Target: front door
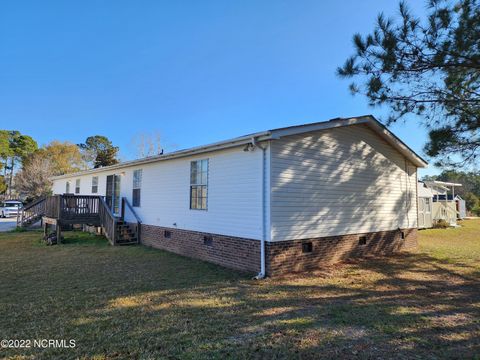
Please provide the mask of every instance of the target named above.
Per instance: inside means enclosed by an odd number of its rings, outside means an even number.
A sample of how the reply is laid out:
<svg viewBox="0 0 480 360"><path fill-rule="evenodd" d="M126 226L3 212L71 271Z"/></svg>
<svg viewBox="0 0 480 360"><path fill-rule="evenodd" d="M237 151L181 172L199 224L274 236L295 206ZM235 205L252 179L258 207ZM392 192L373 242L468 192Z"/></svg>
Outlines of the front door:
<svg viewBox="0 0 480 360"><path fill-rule="evenodd" d="M120 211L120 175L109 175L106 179L106 202L107 204L114 214L119 215Z"/></svg>

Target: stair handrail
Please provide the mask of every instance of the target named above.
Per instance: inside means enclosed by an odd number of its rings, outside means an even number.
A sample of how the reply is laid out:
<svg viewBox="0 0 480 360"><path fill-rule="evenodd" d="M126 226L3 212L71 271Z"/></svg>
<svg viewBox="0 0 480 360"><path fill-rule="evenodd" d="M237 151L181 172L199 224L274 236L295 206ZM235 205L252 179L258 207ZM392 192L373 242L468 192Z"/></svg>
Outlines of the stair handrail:
<svg viewBox="0 0 480 360"><path fill-rule="evenodd" d="M122 197L121 216L122 220L125 220L125 209L128 208L135 218L137 220L136 229L137 242L140 243L141 231L141 227L142 221L126 197Z"/></svg>
<svg viewBox="0 0 480 360"><path fill-rule="evenodd" d="M116 244L117 236L117 225L118 219L107 204L104 197L100 197L99 205L100 203L99 209L99 213L100 223L107 238L113 246Z"/></svg>
<svg viewBox="0 0 480 360"><path fill-rule="evenodd" d="M35 200L24 206L21 210L21 214L17 214L17 226L22 225L26 221L27 221L32 218L38 216L43 216L45 212L45 207L43 207L42 211L32 216L27 219L24 218L25 212L45 202L47 197L43 196Z"/></svg>
<svg viewBox="0 0 480 360"><path fill-rule="evenodd" d="M34 206L43 201L45 201L46 197L47 196L45 196L38 198L38 199L31 202L23 207L23 210L27 210Z"/></svg>

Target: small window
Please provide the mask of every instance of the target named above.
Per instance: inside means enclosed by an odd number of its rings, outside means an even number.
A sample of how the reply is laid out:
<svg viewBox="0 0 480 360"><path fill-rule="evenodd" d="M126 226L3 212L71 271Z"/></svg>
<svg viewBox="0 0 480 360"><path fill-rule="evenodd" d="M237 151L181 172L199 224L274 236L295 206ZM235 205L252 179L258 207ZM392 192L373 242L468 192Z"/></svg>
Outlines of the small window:
<svg viewBox="0 0 480 360"><path fill-rule="evenodd" d="M65 193L68 194L70 193L70 183L68 180L66 183L66 188Z"/></svg>
<svg viewBox="0 0 480 360"><path fill-rule="evenodd" d="M191 161L190 186L190 209L201 210L207 210L208 186L208 174L209 162L206 158L205 160Z"/></svg>
<svg viewBox="0 0 480 360"><path fill-rule="evenodd" d="M401 239L405 239L405 232L402 231L401 234Z"/></svg>
<svg viewBox="0 0 480 360"><path fill-rule="evenodd" d="M167 239L171 238L171 231L167 230L166 230L164 232L164 238L168 238Z"/></svg>
<svg viewBox="0 0 480 360"><path fill-rule="evenodd" d="M313 250L313 246L312 242L306 242L302 243L302 252L305 253L311 253Z"/></svg>
<svg viewBox="0 0 480 360"><path fill-rule="evenodd" d="M92 179L92 187L91 192L94 193L98 193L98 176L93 176Z"/></svg>
<svg viewBox="0 0 480 360"><path fill-rule="evenodd" d="M204 242L204 246L205 245L211 246L213 243L213 237L211 236L204 236L203 238Z"/></svg>
<svg viewBox="0 0 480 360"><path fill-rule="evenodd" d="M141 201L141 193L142 173L142 169L138 169L133 172L133 183L132 202L132 206L136 207L140 207Z"/></svg>
<svg viewBox="0 0 480 360"><path fill-rule="evenodd" d="M80 194L80 179L76 179L75 188L75 194Z"/></svg>
<svg viewBox="0 0 480 360"><path fill-rule="evenodd" d="M366 245L367 243L367 237L365 236L360 236L359 239L359 245Z"/></svg>

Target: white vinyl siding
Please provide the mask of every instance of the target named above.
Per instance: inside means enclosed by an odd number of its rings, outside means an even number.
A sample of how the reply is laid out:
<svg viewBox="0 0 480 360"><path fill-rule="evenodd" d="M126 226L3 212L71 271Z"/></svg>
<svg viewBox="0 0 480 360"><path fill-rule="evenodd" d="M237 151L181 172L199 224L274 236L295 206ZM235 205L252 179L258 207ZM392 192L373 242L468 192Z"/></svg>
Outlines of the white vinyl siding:
<svg viewBox="0 0 480 360"><path fill-rule="evenodd" d="M120 169L95 173L99 178L97 195L105 195L106 176L112 174L121 174L121 197L126 197L132 204L133 170L142 169L141 197L141 207L135 209L144 224L168 227L255 239L262 239L262 151L244 152L242 147L230 149L193 156ZM209 159L208 196L208 211L190 211L190 181L191 161L207 159ZM54 180L53 191L57 195L64 192L66 181L76 177ZM91 186L83 187L81 194L90 195ZM78 177L83 180L90 181L92 174ZM130 216L128 211L125 216Z"/></svg>
<svg viewBox="0 0 480 360"><path fill-rule="evenodd" d="M360 233L416 227L416 168L406 161L404 157L363 124L347 127L333 129L302 135L286 137L272 143L271 176L271 239L275 241Z"/></svg>

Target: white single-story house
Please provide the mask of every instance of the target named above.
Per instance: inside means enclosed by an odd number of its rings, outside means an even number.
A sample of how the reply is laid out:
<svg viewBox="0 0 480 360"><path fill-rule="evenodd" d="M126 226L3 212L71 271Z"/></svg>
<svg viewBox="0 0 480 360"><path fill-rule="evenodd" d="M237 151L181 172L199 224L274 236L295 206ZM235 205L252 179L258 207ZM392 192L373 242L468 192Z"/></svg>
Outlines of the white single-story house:
<svg viewBox="0 0 480 360"><path fill-rule="evenodd" d="M417 223L417 168L427 166L426 162L372 116L368 115L354 118L337 118L332 120L264 131L212 144L126 162L111 166L54 177L53 194L103 195L116 214L121 217L121 198L125 197L141 219L141 243L240 270L258 272L260 276L311 269L354 256L389 253L416 245Z"/></svg>

